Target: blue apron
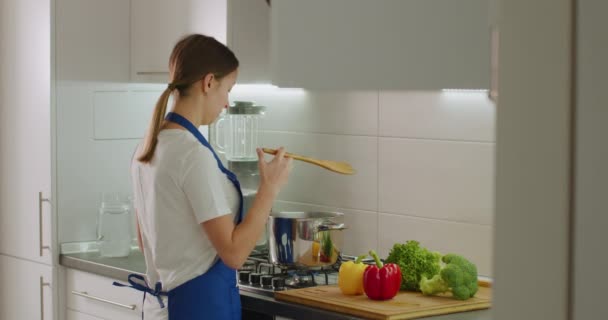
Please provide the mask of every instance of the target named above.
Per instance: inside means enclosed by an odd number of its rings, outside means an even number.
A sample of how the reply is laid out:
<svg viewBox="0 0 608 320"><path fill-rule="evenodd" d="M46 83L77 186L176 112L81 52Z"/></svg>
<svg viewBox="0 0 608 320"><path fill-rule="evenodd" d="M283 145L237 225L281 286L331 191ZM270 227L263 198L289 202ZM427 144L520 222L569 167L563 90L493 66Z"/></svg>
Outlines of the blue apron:
<svg viewBox="0 0 608 320"><path fill-rule="evenodd" d="M236 280L236 271L228 267L218 258L212 267L205 273L167 292L162 291L162 285L159 281L152 290L146 283L144 277L134 274L130 275L128 281L130 285L126 285L114 282L115 286L128 287L144 292L144 301L147 293L156 297L161 308L167 307L163 304L162 296L168 296L168 310L169 320L225 319L237 320L241 318L241 305L239 291ZM238 191L240 200L239 207L239 213L236 220L237 224L242 221L243 199L240 184L235 174L226 169L213 149L204 137L192 123L180 115L172 112L167 115L165 119L178 124L185 128L197 138L202 145L211 150L217 162L219 168L233 184Z"/></svg>

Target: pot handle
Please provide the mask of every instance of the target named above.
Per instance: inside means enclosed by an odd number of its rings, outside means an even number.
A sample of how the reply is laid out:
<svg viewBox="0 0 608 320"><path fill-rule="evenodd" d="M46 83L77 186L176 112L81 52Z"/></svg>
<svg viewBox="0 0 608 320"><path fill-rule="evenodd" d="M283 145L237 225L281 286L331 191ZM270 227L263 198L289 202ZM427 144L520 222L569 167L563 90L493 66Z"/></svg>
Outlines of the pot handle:
<svg viewBox="0 0 608 320"><path fill-rule="evenodd" d="M317 227L317 231L323 231L338 230L342 230L346 229L346 225L345 227L344 223L336 223L332 221L324 221L319 225Z"/></svg>

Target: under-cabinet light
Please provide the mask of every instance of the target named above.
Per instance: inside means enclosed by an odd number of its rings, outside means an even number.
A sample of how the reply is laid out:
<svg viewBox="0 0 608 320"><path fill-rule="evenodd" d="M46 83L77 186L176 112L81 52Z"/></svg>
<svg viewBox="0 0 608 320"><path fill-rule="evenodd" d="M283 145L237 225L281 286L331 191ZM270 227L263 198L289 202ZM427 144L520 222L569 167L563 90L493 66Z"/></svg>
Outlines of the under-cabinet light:
<svg viewBox="0 0 608 320"><path fill-rule="evenodd" d="M271 93L291 94L300 95L306 93L305 89L297 88L281 88L271 84L235 84L232 92L237 93Z"/></svg>
<svg viewBox="0 0 608 320"><path fill-rule="evenodd" d="M444 93L482 93L487 94L489 90L485 89L442 89L441 91Z"/></svg>
<svg viewBox="0 0 608 320"><path fill-rule="evenodd" d="M276 85L262 83L254 84L240 84L238 83L234 85L234 88L243 89L253 89L266 90L270 90L279 89L279 87L275 86Z"/></svg>

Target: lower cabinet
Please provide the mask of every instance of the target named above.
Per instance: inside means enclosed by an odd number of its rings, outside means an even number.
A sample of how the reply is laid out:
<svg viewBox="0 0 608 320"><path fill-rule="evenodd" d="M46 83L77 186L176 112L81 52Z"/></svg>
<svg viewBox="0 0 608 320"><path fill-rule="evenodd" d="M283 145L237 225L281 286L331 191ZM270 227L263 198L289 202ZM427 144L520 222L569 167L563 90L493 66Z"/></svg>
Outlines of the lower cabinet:
<svg viewBox="0 0 608 320"><path fill-rule="evenodd" d="M104 319L96 317L83 313L67 309L67 320L104 320Z"/></svg>
<svg viewBox="0 0 608 320"><path fill-rule="evenodd" d="M140 320L143 294L130 288L126 288L116 287L112 285L115 279L73 269L67 268L65 274L65 292L66 320ZM243 310L243 320L264 320L268 319L279 320L292 320L287 318ZM8 318L0 317L1 320L14 318ZM34 318L18 318L21 319L36 319Z"/></svg>
<svg viewBox="0 0 608 320"><path fill-rule="evenodd" d="M66 306L69 320L76 319L80 320L99 319L124 320L136 320L141 319L141 311L143 294L130 288L122 288L113 286L114 279L72 269L67 269L66 274Z"/></svg>
<svg viewBox="0 0 608 320"><path fill-rule="evenodd" d="M9 256L0 255L0 319L5 320L35 320L39 319L44 320L50 320L55 319L53 312L53 293L54 283L53 273L54 271L52 266L42 264Z"/></svg>

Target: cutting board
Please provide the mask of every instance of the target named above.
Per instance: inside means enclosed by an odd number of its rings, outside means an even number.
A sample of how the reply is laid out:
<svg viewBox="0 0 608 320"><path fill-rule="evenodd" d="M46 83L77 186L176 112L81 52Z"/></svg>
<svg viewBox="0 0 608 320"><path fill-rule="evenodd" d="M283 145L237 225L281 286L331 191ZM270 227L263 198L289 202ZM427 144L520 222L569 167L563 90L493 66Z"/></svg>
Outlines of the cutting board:
<svg viewBox="0 0 608 320"><path fill-rule="evenodd" d="M378 301L370 300L366 295L354 296L347 296L342 294L336 285L287 290L275 292L276 299L324 309L369 319L395 320L400 319L414 319L423 317L490 308L492 289L488 287L480 287L474 298L463 301L450 298L448 294L441 296L425 296L418 292L401 291L397 296L390 300L384 301Z"/></svg>

